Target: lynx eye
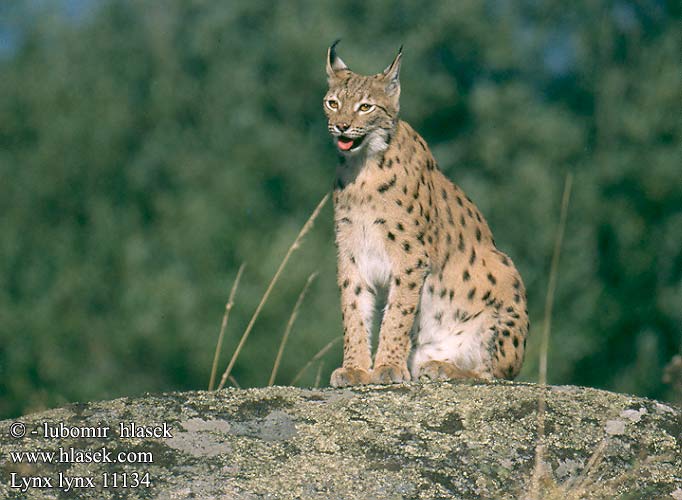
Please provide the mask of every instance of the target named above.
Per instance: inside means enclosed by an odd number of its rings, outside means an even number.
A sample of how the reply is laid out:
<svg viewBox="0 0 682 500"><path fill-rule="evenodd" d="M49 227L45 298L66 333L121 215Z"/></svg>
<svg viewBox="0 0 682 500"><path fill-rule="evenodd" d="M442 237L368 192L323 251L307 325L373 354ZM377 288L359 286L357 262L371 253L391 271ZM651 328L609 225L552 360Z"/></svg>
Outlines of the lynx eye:
<svg viewBox="0 0 682 500"><path fill-rule="evenodd" d="M358 108L359 111L364 112L368 112L374 108L374 106L370 104L366 103L362 103Z"/></svg>
<svg viewBox="0 0 682 500"><path fill-rule="evenodd" d="M333 110L337 110L339 107L339 102L333 99L330 99L326 101L327 106L331 109Z"/></svg>

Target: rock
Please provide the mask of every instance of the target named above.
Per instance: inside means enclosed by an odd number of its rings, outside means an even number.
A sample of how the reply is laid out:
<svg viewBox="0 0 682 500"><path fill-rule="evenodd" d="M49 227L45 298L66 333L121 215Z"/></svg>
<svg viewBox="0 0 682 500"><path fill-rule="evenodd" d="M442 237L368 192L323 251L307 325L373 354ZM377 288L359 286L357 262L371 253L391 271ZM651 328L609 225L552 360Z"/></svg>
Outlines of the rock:
<svg viewBox="0 0 682 500"><path fill-rule="evenodd" d="M81 404L0 422L1 498L164 499L407 499L634 498L679 499L682 486L682 412L677 408L641 398L581 387L540 387L532 384L459 382L451 383L408 384L340 390L283 387L165 394ZM27 452L40 451L62 455L68 463L47 463L49 455L35 456L38 463L27 463ZM538 395L545 393L544 438L538 439ZM73 463L88 461L125 458L137 463ZM120 438L120 425L138 437ZM26 437L11 437L22 432L15 422L25 423ZM44 437L46 428L49 435L75 435L91 437Z"/></svg>
<svg viewBox="0 0 682 500"><path fill-rule="evenodd" d="M610 420L605 423L605 430L607 434L614 435L621 435L625 433L625 422L621 420Z"/></svg>

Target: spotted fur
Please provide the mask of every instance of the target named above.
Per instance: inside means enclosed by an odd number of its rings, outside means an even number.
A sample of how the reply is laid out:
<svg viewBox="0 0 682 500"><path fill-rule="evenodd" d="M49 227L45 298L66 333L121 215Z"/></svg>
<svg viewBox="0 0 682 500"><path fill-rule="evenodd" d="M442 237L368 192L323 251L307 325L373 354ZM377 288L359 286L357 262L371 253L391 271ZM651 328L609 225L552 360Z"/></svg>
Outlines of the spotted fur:
<svg viewBox="0 0 682 500"><path fill-rule="evenodd" d="M337 168L334 194L336 242L338 249L338 273L344 329L344 364L332 373L332 386L397 382L418 378L514 378L521 368L529 326L524 285L511 259L497 248L485 219L464 192L443 175L423 138L406 123L398 119L400 88L399 77L401 54L381 73L367 77L353 73L337 55L334 44L328 51L327 70L329 89L324 100L329 130L339 150L340 161ZM371 335L376 296L379 289L387 289L387 302L381 322L377 352L372 362Z"/></svg>

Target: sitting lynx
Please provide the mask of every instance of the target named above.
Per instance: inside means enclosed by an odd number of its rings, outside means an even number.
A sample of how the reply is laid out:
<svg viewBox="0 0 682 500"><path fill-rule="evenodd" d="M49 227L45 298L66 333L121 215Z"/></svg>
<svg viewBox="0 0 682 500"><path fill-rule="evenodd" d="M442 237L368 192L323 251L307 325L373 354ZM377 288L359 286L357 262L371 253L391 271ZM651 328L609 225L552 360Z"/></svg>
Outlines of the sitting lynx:
<svg viewBox="0 0 682 500"><path fill-rule="evenodd" d="M326 67L329 89L323 101L329 128L340 156L334 193L336 243L338 248L338 281L341 292L344 345L343 365L331 375L331 384L336 387L360 384L401 382L416 378L444 379L472 377L481 379L512 378L518 374L523 360L528 324L524 285L510 258L496 248L489 226L471 200L441 173L424 139L406 123L398 119L400 90L399 75L402 49L389 67L374 76L364 76L351 72L334 50L338 40L328 50ZM377 290L387 289L387 303L381 324L377 352L372 364L371 333Z"/></svg>

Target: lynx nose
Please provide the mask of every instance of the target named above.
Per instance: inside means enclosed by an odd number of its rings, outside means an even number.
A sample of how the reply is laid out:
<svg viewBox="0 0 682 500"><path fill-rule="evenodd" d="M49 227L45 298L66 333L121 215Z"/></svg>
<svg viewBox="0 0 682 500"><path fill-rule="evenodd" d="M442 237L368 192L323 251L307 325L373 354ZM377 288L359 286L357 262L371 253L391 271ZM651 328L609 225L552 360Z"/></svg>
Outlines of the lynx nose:
<svg viewBox="0 0 682 500"><path fill-rule="evenodd" d="M344 122L345 123L339 123L336 125L337 129L341 132L345 132L349 127L350 126L349 124Z"/></svg>

